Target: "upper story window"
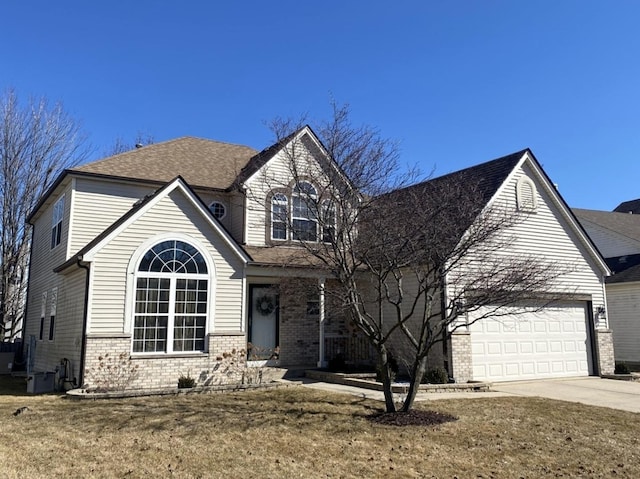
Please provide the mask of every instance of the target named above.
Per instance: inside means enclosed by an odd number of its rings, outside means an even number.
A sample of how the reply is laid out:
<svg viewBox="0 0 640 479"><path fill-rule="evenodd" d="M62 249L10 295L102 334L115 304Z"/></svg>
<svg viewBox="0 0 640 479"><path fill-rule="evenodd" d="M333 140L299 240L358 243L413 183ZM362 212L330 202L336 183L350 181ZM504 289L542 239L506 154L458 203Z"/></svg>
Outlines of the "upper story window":
<svg viewBox="0 0 640 479"><path fill-rule="evenodd" d="M205 335L208 307L209 285L208 269L203 255L193 246L185 242L177 240L168 240L159 243L145 253L141 260L135 275L135 296L133 328L133 353L167 353L205 351Z"/></svg>
<svg viewBox="0 0 640 479"><path fill-rule="evenodd" d="M64 213L64 194L56 202L53 207L52 219L51 242L51 247L52 249L59 245L61 241L62 228L62 224Z"/></svg>
<svg viewBox="0 0 640 479"><path fill-rule="evenodd" d="M287 240L287 226L288 204L288 198L283 194L278 193L278 194L273 195L271 202L271 235L272 239L283 240Z"/></svg>
<svg viewBox="0 0 640 479"><path fill-rule="evenodd" d="M534 212L537 208L537 191L534 183L530 178L523 176L517 181L516 192L516 197L518 210L530 212Z"/></svg>
<svg viewBox="0 0 640 479"><path fill-rule="evenodd" d="M329 200L324 200L321 205L322 219L322 241L330 243L334 240L336 228L336 211L335 204Z"/></svg>
<svg viewBox="0 0 640 479"><path fill-rule="evenodd" d="M221 220L226 216L226 208L224 204L220 202L216 201L214 201L209 205L209 209L212 214L216 219Z"/></svg>
<svg viewBox="0 0 640 479"><path fill-rule="evenodd" d="M292 197L292 239L304 241L317 241L317 193L315 188L308 182L300 182L294 187Z"/></svg>

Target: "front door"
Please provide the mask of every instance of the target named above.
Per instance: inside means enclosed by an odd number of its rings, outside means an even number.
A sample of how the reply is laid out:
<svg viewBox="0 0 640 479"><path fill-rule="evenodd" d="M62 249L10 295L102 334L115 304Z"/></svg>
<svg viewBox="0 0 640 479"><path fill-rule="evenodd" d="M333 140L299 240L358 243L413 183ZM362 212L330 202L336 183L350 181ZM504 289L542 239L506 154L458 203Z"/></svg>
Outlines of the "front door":
<svg viewBox="0 0 640 479"><path fill-rule="evenodd" d="M277 289L271 285L250 285L249 326L249 343L248 360L262 360L277 359L277 349L279 340L278 335L278 298Z"/></svg>

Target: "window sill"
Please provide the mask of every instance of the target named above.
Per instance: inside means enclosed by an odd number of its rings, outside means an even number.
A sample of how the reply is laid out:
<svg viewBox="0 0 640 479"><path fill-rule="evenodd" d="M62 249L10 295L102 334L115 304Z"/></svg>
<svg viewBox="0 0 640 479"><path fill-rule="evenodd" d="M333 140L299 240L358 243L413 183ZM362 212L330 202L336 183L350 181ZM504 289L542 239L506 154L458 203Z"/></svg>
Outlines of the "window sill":
<svg viewBox="0 0 640 479"><path fill-rule="evenodd" d="M172 358L170 359L181 358L206 357L210 354L205 351L198 351L194 352L189 352L167 353L131 353L130 357L131 360L144 359L161 359Z"/></svg>

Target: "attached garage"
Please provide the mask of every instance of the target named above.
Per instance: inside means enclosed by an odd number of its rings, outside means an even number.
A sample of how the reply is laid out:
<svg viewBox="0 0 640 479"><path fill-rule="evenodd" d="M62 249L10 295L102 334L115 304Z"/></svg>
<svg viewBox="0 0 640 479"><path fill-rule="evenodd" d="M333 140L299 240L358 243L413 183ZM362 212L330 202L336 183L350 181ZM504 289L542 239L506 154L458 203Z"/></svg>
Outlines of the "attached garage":
<svg viewBox="0 0 640 479"><path fill-rule="evenodd" d="M480 320L470 325L472 356L473 380L498 381L585 376L593 374L593 366L590 328L588 327L587 302L568 302L551 306L523 308L525 312Z"/></svg>

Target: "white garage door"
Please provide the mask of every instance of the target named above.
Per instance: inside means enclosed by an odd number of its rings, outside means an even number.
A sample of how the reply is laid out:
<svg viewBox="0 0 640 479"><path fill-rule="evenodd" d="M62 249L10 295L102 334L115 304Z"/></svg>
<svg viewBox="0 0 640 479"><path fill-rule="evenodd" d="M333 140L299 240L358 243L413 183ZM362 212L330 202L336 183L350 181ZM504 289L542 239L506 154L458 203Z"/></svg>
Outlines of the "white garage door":
<svg viewBox="0 0 640 479"><path fill-rule="evenodd" d="M474 380L499 381L578 376L588 376L591 372L591 350L587 329L586 303L574 303L558 304L535 312L534 307L524 313L479 320L470 326L471 335L473 376Z"/></svg>

